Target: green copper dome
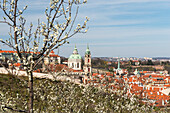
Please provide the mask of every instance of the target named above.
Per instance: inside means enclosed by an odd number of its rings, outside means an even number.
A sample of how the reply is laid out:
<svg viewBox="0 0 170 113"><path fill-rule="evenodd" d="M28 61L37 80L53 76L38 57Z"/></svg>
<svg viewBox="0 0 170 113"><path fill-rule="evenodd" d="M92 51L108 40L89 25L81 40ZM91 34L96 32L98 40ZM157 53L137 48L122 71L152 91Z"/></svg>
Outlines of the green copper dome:
<svg viewBox="0 0 170 113"><path fill-rule="evenodd" d="M81 56L78 54L74 54L70 55L69 59L81 59Z"/></svg>
<svg viewBox="0 0 170 113"><path fill-rule="evenodd" d="M76 45L74 49L74 50L72 54L73 55L70 55L69 59L82 59L80 55L79 56L78 51L76 47Z"/></svg>

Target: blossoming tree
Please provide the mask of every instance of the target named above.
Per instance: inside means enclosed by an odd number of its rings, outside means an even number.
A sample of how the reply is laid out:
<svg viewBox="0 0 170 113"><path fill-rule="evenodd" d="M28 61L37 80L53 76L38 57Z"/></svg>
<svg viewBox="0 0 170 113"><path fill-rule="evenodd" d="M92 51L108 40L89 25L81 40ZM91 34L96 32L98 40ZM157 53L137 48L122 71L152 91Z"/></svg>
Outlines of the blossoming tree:
<svg viewBox="0 0 170 113"><path fill-rule="evenodd" d="M36 28L34 32L33 28L33 24L31 23L28 30L27 28L26 30L26 19L22 16L24 12L27 8L27 6L26 5L23 9L19 9L18 4L19 0L1 0L0 4L0 8L3 12L5 16L4 15L3 20L0 20L0 23L4 23L9 25L10 27L9 36L9 40L2 40L1 38L0 42L12 48L17 51L16 55L21 62L22 60L22 64L29 78L29 84L28 82L29 90L29 101L28 105L29 111L31 113L33 112L33 71L37 65L44 57L44 55L48 55L52 50L56 49L61 46L69 42L66 40L78 33L83 33L87 32L86 25L86 24L89 19L87 16L86 18L82 25L79 24L75 26L75 21L77 17L78 13L79 6L87 2L87 0L50 0L50 4L49 8L46 8L45 11L46 20L43 22L38 21L37 27ZM72 9L76 8L76 10ZM62 20L62 22L60 21L58 20Z"/></svg>

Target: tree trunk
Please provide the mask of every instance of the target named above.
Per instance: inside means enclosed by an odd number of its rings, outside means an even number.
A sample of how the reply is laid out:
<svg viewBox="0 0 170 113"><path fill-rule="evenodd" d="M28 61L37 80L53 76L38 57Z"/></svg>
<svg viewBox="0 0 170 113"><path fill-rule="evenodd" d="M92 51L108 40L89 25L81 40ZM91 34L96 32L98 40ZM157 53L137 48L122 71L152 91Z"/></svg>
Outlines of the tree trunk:
<svg viewBox="0 0 170 113"><path fill-rule="evenodd" d="M28 86L29 88L29 96L28 109L28 113L33 113L33 73L31 72L27 72L27 74L29 78Z"/></svg>

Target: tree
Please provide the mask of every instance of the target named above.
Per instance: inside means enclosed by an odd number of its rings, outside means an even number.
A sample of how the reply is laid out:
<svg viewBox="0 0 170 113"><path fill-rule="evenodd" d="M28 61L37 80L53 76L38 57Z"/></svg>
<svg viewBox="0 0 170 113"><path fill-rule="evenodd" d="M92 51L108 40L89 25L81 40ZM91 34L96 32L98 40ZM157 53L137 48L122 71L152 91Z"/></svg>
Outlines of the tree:
<svg viewBox="0 0 170 113"><path fill-rule="evenodd" d="M98 87L91 86L90 83L87 85L81 85L73 84L69 82L53 81L47 79L35 78L34 81L34 89L36 90L34 103L34 107L35 111L33 112L42 113L46 112L51 113L66 113L68 112L75 113L79 112L84 113L122 113L150 113L152 112L150 108L150 106L146 106L140 103L139 104L138 98L136 98L134 94L128 96L125 92L128 91L128 83L125 87L123 91L119 90L111 89L107 87L104 86ZM0 87L4 93L3 92L4 97L8 97L6 98L2 98L1 100L1 91L0 94L0 104L7 101L7 102L12 103L17 103L17 107L21 109L25 108L25 102L24 102L26 94L23 92L27 92L23 86L27 87L27 84L23 81L22 81L15 76L5 75L7 76L3 75L0 74L1 80L0 78L0 82L5 84L7 85L0 85ZM0 112L10 112L9 109L2 109L2 111L0 107ZM21 89L15 88L9 89L9 85L13 87L13 84ZM12 95L12 93L16 92L16 90L21 92L18 92L18 95ZM13 105L10 106L15 108L16 105L12 104ZM108 85L112 85L108 81ZM28 78L22 77L23 79L27 79ZM8 83L6 83L6 80L8 80ZM99 78L97 81L100 80ZM92 85L94 85L93 82Z"/></svg>
<svg viewBox="0 0 170 113"><path fill-rule="evenodd" d="M5 16L2 18L5 20L0 20L0 23L5 23L9 25L10 27L9 38L10 39L5 41L1 39L0 42L8 46L16 51L16 55L19 60L22 61L22 64L29 78L29 84L28 82L29 92L29 101L28 105L29 111L27 112L32 113L33 111L33 70L35 69L39 62L41 62L44 57L44 54L47 55L53 50L58 48L66 43L70 43L66 40L78 33L83 33L87 32L88 29L86 29L86 24L89 19L87 16L86 19L82 25L79 24L75 27L74 25L78 14L79 6L79 5L83 4L87 2L87 0L50 0L50 7L45 9L46 22L40 22L38 19L38 24L35 31L33 31L33 25L31 22L28 31L25 26L26 24L26 19L22 16L24 12L27 8L27 6L24 7L24 9L19 9L18 4L18 0L2 0L2 2L0 2L0 8L3 12ZM71 9L76 8L75 12ZM59 19L62 19L62 22L59 21ZM39 46L43 44L42 48ZM75 14L74 16L72 15Z"/></svg>
<svg viewBox="0 0 170 113"><path fill-rule="evenodd" d="M153 60L148 60L147 65L154 65L152 61Z"/></svg>

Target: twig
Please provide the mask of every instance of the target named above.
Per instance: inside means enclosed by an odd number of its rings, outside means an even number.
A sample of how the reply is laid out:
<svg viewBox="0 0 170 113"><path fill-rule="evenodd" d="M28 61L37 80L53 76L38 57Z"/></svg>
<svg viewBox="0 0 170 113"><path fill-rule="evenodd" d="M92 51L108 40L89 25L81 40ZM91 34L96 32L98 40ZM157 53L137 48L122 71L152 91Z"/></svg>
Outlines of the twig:
<svg viewBox="0 0 170 113"><path fill-rule="evenodd" d="M4 108L10 109L10 110L18 112L28 112L25 110L21 110L12 108L5 105L5 106L1 108L5 111Z"/></svg>
<svg viewBox="0 0 170 113"><path fill-rule="evenodd" d="M12 27L12 26L9 22L5 21L0 21L0 23L5 23Z"/></svg>

